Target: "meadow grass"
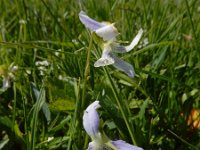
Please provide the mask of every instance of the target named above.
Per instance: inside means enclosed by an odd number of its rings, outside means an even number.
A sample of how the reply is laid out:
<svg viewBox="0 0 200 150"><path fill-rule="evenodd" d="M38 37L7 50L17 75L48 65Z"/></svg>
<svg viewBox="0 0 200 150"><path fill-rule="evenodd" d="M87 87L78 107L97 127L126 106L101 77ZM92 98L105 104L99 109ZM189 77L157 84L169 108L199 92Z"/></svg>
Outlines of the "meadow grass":
<svg viewBox="0 0 200 150"><path fill-rule="evenodd" d="M104 131L112 139L122 139L132 144L148 149L157 149L161 150L170 149L182 150L195 149L200 149L200 125L193 125L200 122L199 115L195 120L191 120L191 111L199 112L200 104L200 37L200 0L103 0L99 1L91 0L61 0L57 1L51 0L0 0L0 86L3 86L3 78L8 77L11 82L11 87L0 90L0 150L12 150L16 149L29 150L39 149L46 150L56 149L61 150L78 150L87 149L90 139L84 130L82 124L83 112L89 104L98 99L102 107L99 111ZM141 27L145 31L139 45L131 52L118 55L134 66L136 74L133 79L111 66L100 68L94 68L94 62L99 59L102 51L99 45L93 39L90 32L80 22L78 15L81 10L85 11L89 16L99 21L115 22L120 34L118 40L125 45L135 36ZM11 64L19 67L16 71L11 72Z"/></svg>

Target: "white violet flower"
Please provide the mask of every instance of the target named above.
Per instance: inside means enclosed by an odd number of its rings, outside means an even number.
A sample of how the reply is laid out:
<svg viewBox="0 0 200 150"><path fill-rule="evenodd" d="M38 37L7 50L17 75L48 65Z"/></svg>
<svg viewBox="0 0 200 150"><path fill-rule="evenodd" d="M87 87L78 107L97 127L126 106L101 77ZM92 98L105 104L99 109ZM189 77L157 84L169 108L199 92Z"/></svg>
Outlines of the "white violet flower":
<svg viewBox="0 0 200 150"><path fill-rule="evenodd" d="M142 148L129 144L124 141L120 140L113 141L108 138L104 133L102 130L102 133L99 129L100 119L97 110L100 106L99 101L95 101L87 107L84 113L83 118L83 126L88 135L91 137L92 141L92 142L89 143L88 150L105 150L103 149L110 150L143 150Z"/></svg>
<svg viewBox="0 0 200 150"><path fill-rule="evenodd" d="M140 38L141 39L143 32L143 31L141 28L139 31L135 38L134 38L130 44L131 45L126 46L120 45L120 44L116 42L116 38L119 34L117 30L114 25L114 23L110 24L103 22L98 22L87 16L85 12L81 11L79 14L80 21L85 25L85 27L96 33L96 35L97 35L103 39L104 43L103 47L103 51L100 59L97 60L94 65L95 67L99 67L108 65L112 65L118 69L124 72L130 77L134 77L134 70L132 66L128 63L118 58L113 52L119 53L123 53L131 51L139 42Z"/></svg>

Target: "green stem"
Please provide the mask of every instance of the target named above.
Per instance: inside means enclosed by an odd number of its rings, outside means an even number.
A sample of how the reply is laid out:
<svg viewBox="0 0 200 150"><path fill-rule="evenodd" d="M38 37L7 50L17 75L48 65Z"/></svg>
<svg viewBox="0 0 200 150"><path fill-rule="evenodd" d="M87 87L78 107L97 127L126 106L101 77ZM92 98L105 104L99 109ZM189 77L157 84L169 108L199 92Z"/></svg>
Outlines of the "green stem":
<svg viewBox="0 0 200 150"><path fill-rule="evenodd" d="M91 35L91 36L88 49L87 50L87 57L85 69L84 76L83 88L82 95L82 101L81 108L86 108L84 107L85 103L85 99L86 87L90 71L90 61L91 49L93 40L92 36L94 35Z"/></svg>
<svg viewBox="0 0 200 150"><path fill-rule="evenodd" d="M76 106L73 119L72 121L71 128L70 138L68 143L68 147L67 150L70 150L71 148L72 137L74 133L75 125L76 127L76 122L77 118L80 118L80 114L79 116L80 113L81 115L83 110L80 110L80 108L83 109L85 108L85 96L88 78L90 70L90 59L92 43L93 39L92 41L92 35L91 37L87 51L87 56L85 69L84 76L83 86L81 99L80 98L79 93L78 95L79 91L79 87L78 86L78 91L76 93L77 97ZM79 121L77 125L79 128L80 129L81 129L80 125L81 123L81 119L78 119ZM79 138L77 143L80 143L81 140ZM87 135L85 140L88 141L88 138ZM87 147L86 146L86 144L84 144L84 147ZM81 102L79 101L81 100ZM81 137L80 135L79 137ZM83 148L85 149L86 149L86 148Z"/></svg>
<svg viewBox="0 0 200 150"><path fill-rule="evenodd" d="M90 59L92 44L93 40L92 36L93 38L93 33L92 33L89 44L87 51L87 57L85 69L84 76L84 81L83 85L82 98L81 108L84 109L85 107L85 99L86 87L90 71ZM88 136L86 136L85 139L85 141L83 149L86 149L86 143L88 143Z"/></svg>
<svg viewBox="0 0 200 150"><path fill-rule="evenodd" d="M15 121L16 117L16 112L17 114L16 109L16 102L17 98L16 93L16 85L14 82L13 86L14 96L14 103L13 108L12 121L12 130L14 134ZM13 135L14 137L17 135Z"/></svg>
<svg viewBox="0 0 200 150"><path fill-rule="evenodd" d="M75 88L76 101L76 105L74 113L74 116L71 124L70 131L71 131L70 134L70 138L68 144L67 150L70 150L71 148L72 139L74 132L76 124L76 121L78 117L78 115L80 108L80 98L79 93L80 85L79 87L80 83L80 79L77 85L77 82L75 85L77 86L73 87Z"/></svg>
<svg viewBox="0 0 200 150"><path fill-rule="evenodd" d="M116 87L111 77L106 68L104 68L104 70L109 80L111 87L113 93L118 106L121 112L123 118L127 127L129 133L134 144L135 145L137 145L137 143L133 134L130 126L128 122L127 118L123 109L120 103L119 97L117 91Z"/></svg>

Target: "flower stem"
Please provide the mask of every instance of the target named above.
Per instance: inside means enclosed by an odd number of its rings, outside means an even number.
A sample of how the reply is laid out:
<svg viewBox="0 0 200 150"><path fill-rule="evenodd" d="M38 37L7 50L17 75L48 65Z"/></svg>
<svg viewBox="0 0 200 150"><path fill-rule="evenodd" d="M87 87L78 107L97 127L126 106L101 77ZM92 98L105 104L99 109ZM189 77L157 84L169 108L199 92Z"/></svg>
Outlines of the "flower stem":
<svg viewBox="0 0 200 150"><path fill-rule="evenodd" d="M87 82L89 78L87 77L89 77L90 69L90 61L91 49L93 40L92 36L94 35L89 36L91 37L90 40L89 45L87 51L87 56L85 69L84 76L83 87L82 92L81 107L84 111L85 105L85 98L86 88ZM86 149L86 143L88 143L88 136L86 136L85 139L85 141L83 149Z"/></svg>
<svg viewBox="0 0 200 150"><path fill-rule="evenodd" d="M108 79L110 83L111 87L113 93L118 106L121 112L123 118L127 127L129 133L134 144L135 145L137 145L137 143L133 134L130 126L128 122L127 118L123 109L120 103L119 97L117 91L116 87L109 73L108 72L108 71L105 67L104 70Z"/></svg>
<svg viewBox="0 0 200 150"><path fill-rule="evenodd" d="M88 49L87 50L87 57L85 69L84 75L83 88L82 95L82 99L81 108L84 108L85 104L85 99L86 87L88 79L88 78L90 71L90 57L91 53L92 41L93 41L92 34L91 36Z"/></svg>
<svg viewBox="0 0 200 150"><path fill-rule="evenodd" d="M72 137L73 137L76 125L76 121L78 120L78 116L80 108L80 98L79 94L80 86L80 80L78 80L78 83L76 82L75 86L74 86L76 98L76 104L74 113L72 121L70 128L70 138L69 138L67 150L70 150L71 149Z"/></svg>
<svg viewBox="0 0 200 150"><path fill-rule="evenodd" d="M75 128L75 126L78 126L79 130L80 129L79 132L76 132L79 134L78 138L79 137L77 141L79 141L76 143L80 144L82 140L83 139L79 138L83 136L80 136L81 132L80 133L81 127L80 127L81 125L82 119L80 119L85 107L85 96L88 78L90 70L90 58L92 43L92 35L91 37L87 51L87 57L85 69L84 74L83 85L81 98L80 99L79 91L80 87L78 86L75 87L76 95L76 105L74 114L71 126L71 130L70 137L68 144L68 146L67 150L70 150L71 148L72 142L72 138L74 134ZM86 149L86 143L88 143L88 136L86 136L84 144L84 149ZM76 121L78 120L78 122L76 125ZM80 84L81 83L77 84L80 85Z"/></svg>

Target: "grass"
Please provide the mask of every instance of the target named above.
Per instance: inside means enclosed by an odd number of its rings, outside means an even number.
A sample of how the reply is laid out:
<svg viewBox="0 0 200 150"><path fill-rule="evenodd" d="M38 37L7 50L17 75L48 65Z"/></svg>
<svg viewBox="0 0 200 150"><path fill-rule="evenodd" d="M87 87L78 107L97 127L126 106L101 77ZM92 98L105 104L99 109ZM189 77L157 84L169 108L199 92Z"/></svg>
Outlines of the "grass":
<svg viewBox="0 0 200 150"><path fill-rule="evenodd" d="M6 150L19 149L25 150L44 149L75 150L86 149L90 140L82 126L82 115L87 106L97 98L102 106L99 112L101 118L104 122L103 127L107 135L112 139L122 139L132 144L140 146L146 149L175 149L179 150L200 149L200 126L193 126L194 121L199 121L199 119L191 121L191 110L199 111L200 105L200 80L199 76L200 70L200 38L200 2L196 0L178 0L174 1L146 0L137 1L133 0L126 1L104 0L98 2L91 0L76 1L62 0L58 1L10 0L1 0L0 6L0 87L4 77L9 76L12 84L8 89L0 91L0 149ZM139 29L143 28L145 32L138 46L130 52L119 56L133 65L137 75L132 79L111 66L103 68L94 68L93 64L100 57L101 51L100 47L92 38L91 34L79 21L78 14L82 9L90 16L99 21L115 22L120 34L118 39L127 43L136 35ZM14 72L8 69L11 64L18 66L18 70ZM49 62L44 64L43 60Z"/></svg>

